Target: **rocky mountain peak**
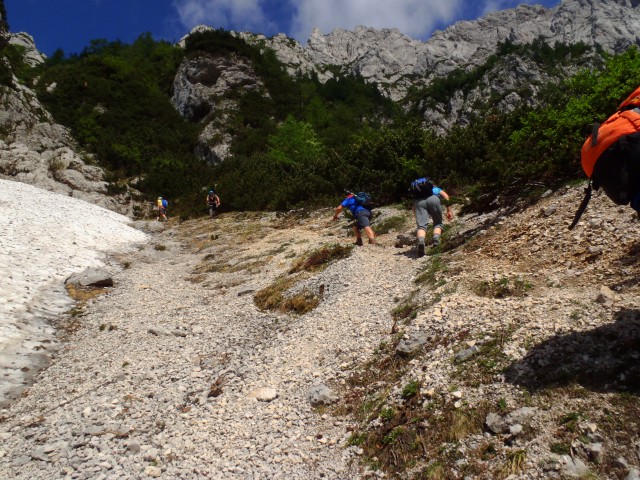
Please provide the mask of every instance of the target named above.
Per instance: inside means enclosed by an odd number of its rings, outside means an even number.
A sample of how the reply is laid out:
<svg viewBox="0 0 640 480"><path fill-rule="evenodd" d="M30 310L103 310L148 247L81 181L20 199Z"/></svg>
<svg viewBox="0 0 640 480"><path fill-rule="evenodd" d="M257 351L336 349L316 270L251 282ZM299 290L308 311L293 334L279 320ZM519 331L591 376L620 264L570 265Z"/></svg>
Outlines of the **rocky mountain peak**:
<svg viewBox="0 0 640 480"><path fill-rule="evenodd" d="M337 29L326 35L316 28L312 32L305 47L290 38L285 41L278 37L269 38L247 34L240 34L249 42L261 42L273 49L291 72L324 71L328 65L338 65L348 72L360 74L368 81L378 84L381 90L396 101L403 98L409 86L417 82L407 77L419 76L417 84L428 84L434 78L446 75L457 68L468 69L480 65L496 50L499 42L509 41L519 44L530 43L541 37L548 43L574 44L581 42L591 46L598 46L609 52L619 52L640 43L637 33L640 17L637 0L619 0L604 2L596 0L563 0L558 6L550 9L539 5L521 5L515 8L490 13L475 21L460 21L444 30L436 31L424 42L410 38L395 29L381 29L359 26L352 31Z"/></svg>

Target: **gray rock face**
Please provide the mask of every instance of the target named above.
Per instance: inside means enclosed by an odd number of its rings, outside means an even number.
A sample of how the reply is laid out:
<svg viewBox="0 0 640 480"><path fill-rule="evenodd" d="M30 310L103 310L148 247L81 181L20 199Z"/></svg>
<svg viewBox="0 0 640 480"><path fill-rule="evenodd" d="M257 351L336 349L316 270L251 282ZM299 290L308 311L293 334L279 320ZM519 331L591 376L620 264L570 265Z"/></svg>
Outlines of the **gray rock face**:
<svg viewBox="0 0 640 480"><path fill-rule="evenodd" d="M42 54L36 47L35 42L32 36L24 32L12 34L9 37L9 44L16 45L25 49L25 54L24 58L26 63L31 66L34 67L43 63L46 59L46 55Z"/></svg>
<svg viewBox="0 0 640 480"><path fill-rule="evenodd" d="M639 3L631 0L617 0L606 2L595 0L565 0L555 8L527 5L488 14L479 20L459 22L442 31L437 31L425 42L411 39L396 29L377 29L360 26L351 31L337 29L325 36L315 28L305 46L281 33L270 38L245 32L234 34L251 44L272 49L291 75L315 72L322 83L334 76L329 67L339 66L343 72L361 75L367 82L376 84L382 92L394 101L406 103L405 97L411 87L424 87L458 69L467 71L484 64L491 54L496 53L498 43L507 41L517 44L525 44L541 38L551 45L584 43L590 46L598 46L609 52L620 52L635 44L640 44L636 32L640 17ZM199 157L215 163L228 157L232 140L223 127L236 103L221 101L227 91L238 88L262 90L262 86L246 60L234 58L229 61L204 56L184 63L176 77L173 101L179 112L191 121L200 121L206 118L207 126L201 136L196 151ZM520 105L535 105L540 85L558 81L597 61L597 54L592 54L557 69L551 76L532 60L515 55L505 56L482 77L471 91L456 91L446 103L420 101L416 106L423 114L425 123L441 134L457 124L467 124L474 116L476 105L489 103L502 112L510 112ZM200 25L191 31L197 32L212 28ZM184 46L186 36L178 43Z"/></svg>
<svg viewBox="0 0 640 480"><path fill-rule="evenodd" d="M180 115L193 122L202 122L207 124L199 138L195 153L201 158L214 163L224 160L229 154L231 136L225 132L224 126L231 112L236 111L236 101L225 98L230 92L260 92L267 95L263 83L256 74L249 60L236 54L226 57L203 54L195 58L185 60L179 69L174 80L172 103Z"/></svg>

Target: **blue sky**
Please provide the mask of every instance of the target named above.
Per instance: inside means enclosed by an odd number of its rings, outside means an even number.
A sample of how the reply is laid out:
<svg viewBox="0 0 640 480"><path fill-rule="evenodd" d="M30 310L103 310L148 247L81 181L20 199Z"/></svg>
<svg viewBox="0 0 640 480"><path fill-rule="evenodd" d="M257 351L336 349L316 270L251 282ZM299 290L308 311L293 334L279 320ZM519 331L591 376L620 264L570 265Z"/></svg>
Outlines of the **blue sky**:
<svg viewBox="0 0 640 480"><path fill-rule="evenodd" d="M233 30L245 30L269 36L281 32L305 43L313 27L318 27L325 34L336 28L352 29L359 25L381 28L397 28L411 38L426 40L434 29L443 28L459 20L475 19L488 12L513 7L521 3L539 4L549 7L557 6L561 0L293 0L4 0L11 32L25 31L33 36L39 49L49 56L59 47L68 54L80 52L93 39L120 40L129 44L142 33L149 32L157 39L177 41L193 27L202 24Z"/></svg>

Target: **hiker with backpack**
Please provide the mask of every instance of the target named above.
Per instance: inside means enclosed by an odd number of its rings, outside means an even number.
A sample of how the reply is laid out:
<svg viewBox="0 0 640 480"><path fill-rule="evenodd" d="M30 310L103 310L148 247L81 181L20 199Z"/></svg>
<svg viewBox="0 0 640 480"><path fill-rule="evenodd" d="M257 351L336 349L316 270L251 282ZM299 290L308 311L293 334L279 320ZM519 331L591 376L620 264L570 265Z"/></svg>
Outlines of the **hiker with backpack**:
<svg viewBox="0 0 640 480"><path fill-rule="evenodd" d="M436 186L427 178L423 177L413 181L410 187L410 191L415 199L412 208L416 220L417 230L417 254L419 258L425 255L425 241L429 217L433 223L433 239L432 244L434 248L440 245L440 239L443 229L442 206L440 197L444 198L448 203L449 199L448 194L442 189ZM451 207L447 204L446 208L447 212L446 215L448 220L452 219Z"/></svg>
<svg viewBox="0 0 640 480"><path fill-rule="evenodd" d="M167 200L162 198L163 197L158 197L157 204L156 202L158 215L157 217L157 221L168 221L168 219L166 215L167 207L168 209L168 202Z"/></svg>
<svg viewBox="0 0 640 480"><path fill-rule="evenodd" d="M603 124L594 124L592 133L583 144L581 151L581 161L583 169L589 178L589 182L585 192L585 196L569 228L573 230L587 206L591 197L592 188L596 190L602 187L606 195L617 205L628 205L640 214L640 86L619 105L616 112L609 117Z"/></svg>
<svg viewBox="0 0 640 480"><path fill-rule="evenodd" d="M375 234L370 225L371 213L371 197L363 191L356 194L350 193L335 210L333 220L336 221L341 211L346 208L350 211L355 221L353 228L356 238L355 244L358 246L363 246L362 236L360 231L364 230L368 238L369 244L376 244Z"/></svg>
<svg viewBox="0 0 640 480"><path fill-rule="evenodd" d="M221 203L219 197L212 188L208 193L207 198L206 196L206 201L208 208L210 218L213 219L216 214L216 211L220 204Z"/></svg>

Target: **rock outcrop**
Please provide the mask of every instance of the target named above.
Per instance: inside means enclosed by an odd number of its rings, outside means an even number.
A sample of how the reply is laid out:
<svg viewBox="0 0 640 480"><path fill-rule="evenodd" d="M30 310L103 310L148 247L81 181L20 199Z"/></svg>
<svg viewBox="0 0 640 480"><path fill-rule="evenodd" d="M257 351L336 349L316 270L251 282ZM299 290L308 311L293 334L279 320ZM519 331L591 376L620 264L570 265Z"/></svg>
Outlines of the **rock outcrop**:
<svg viewBox="0 0 640 480"><path fill-rule="evenodd" d="M9 37L9 43L20 47L24 49L24 61L29 65L33 67L42 64L46 60L46 56L37 49L35 42L32 36L24 32L12 34Z"/></svg>
<svg viewBox="0 0 640 480"><path fill-rule="evenodd" d="M217 163L225 159L229 154L232 138L225 128L226 123L237 107L238 98L246 92L257 92L263 95L269 95L260 78L255 72L251 63L247 58L238 55L216 56L209 54L202 54L196 57L185 60L179 68L174 81L172 102L177 111L184 117L193 122L202 122L206 125L199 137L195 150L196 155L212 163ZM231 99L230 93L234 93Z"/></svg>

